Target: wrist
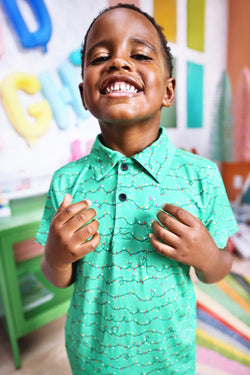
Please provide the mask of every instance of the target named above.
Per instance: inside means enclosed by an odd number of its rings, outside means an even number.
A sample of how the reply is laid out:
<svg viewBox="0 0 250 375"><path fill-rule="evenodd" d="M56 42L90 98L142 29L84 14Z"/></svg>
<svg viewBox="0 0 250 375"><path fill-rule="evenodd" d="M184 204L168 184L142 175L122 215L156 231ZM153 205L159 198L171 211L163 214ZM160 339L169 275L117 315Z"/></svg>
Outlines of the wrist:
<svg viewBox="0 0 250 375"><path fill-rule="evenodd" d="M41 263L41 270L43 274L51 283L57 287L62 288L69 286L72 282L72 277L73 273L72 268L72 264L62 266L58 265L51 265L51 263L47 261L48 260L44 257L43 256Z"/></svg>
<svg viewBox="0 0 250 375"><path fill-rule="evenodd" d="M63 273L63 272L67 272L68 269L71 269L72 265L72 263L65 263L58 261L57 257L54 256L52 252L52 254L46 251L46 247L45 249L45 254L44 252L43 262L47 264L50 268L56 272ZM61 260L60 257L59 260Z"/></svg>
<svg viewBox="0 0 250 375"><path fill-rule="evenodd" d="M210 259L206 262L204 262L204 266L200 268L195 268L196 274L198 278L202 281L206 283L214 283L219 281L225 277L230 271L232 266L232 263L233 259L231 254L228 250L227 248L223 249L218 249L217 247L217 250Z"/></svg>

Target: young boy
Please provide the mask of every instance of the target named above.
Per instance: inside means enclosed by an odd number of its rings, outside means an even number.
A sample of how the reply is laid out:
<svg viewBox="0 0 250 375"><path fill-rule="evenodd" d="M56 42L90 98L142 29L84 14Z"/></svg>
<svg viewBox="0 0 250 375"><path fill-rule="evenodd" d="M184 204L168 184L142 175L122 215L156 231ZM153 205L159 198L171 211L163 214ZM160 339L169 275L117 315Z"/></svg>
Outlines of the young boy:
<svg viewBox="0 0 250 375"><path fill-rule="evenodd" d="M136 374L195 374L196 301L188 270L192 266L201 280L208 283L215 282L224 277L230 270L232 259L225 247L228 239L237 229L219 172L213 163L195 155L176 149L168 138L165 130L159 127L161 108L171 106L174 100L175 81L172 75L171 54L161 30L152 18L137 8L129 5L120 5L107 9L93 21L86 35L82 55L82 71L83 81L80 86L83 105L98 119L101 131L94 144L90 155L67 165L55 172L48 195L44 214L37 238L46 247L41 267L44 274L50 282L59 287L66 287L74 282L74 291L66 322L66 346L73 374L95 375Z"/></svg>

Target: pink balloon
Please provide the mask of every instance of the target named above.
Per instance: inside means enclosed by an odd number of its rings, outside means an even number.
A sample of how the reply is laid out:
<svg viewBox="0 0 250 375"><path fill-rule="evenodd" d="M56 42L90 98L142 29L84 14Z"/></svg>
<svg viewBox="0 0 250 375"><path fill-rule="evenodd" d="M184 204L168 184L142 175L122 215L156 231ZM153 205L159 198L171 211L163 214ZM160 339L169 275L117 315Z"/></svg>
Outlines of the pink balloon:
<svg viewBox="0 0 250 375"><path fill-rule="evenodd" d="M77 140L74 140L71 145L71 161L74 161L81 158L83 156L81 150L81 142L78 138Z"/></svg>
<svg viewBox="0 0 250 375"><path fill-rule="evenodd" d="M0 137L0 151L5 147L5 143L3 139Z"/></svg>

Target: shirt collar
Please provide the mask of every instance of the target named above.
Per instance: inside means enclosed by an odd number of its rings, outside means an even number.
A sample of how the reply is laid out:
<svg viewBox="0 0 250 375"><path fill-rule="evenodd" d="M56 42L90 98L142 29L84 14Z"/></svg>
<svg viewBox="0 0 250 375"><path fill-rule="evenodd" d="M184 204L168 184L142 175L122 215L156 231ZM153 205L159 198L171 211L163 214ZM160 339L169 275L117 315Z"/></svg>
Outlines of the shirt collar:
<svg viewBox="0 0 250 375"><path fill-rule="evenodd" d="M166 170L168 170L172 162L175 152L175 147L169 139L165 129L161 127L159 131L159 136L156 141L141 152L132 156L130 159L136 160L156 181L160 183L162 179L166 174ZM119 152L108 148L103 145L100 140L100 135L98 135L95 141L90 154L90 162L96 178L99 181L104 177L120 162L126 162L127 158Z"/></svg>

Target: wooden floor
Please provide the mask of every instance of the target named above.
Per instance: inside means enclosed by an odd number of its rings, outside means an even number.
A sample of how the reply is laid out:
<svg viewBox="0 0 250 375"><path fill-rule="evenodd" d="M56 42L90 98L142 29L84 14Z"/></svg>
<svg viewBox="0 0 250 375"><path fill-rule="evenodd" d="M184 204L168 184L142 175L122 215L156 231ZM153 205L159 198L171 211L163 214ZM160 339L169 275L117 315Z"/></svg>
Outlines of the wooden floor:
<svg viewBox="0 0 250 375"><path fill-rule="evenodd" d="M15 371L11 349L7 334L0 325L0 375L70 375L71 373L65 349L64 336L64 327L66 316L64 316L51 323L27 335L19 340L19 347L21 355L22 365L21 369ZM235 258L232 270L245 276L250 277L250 260L243 261L238 258Z"/></svg>
<svg viewBox="0 0 250 375"><path fill-rule="evenodd" d="M21 369L17 370L15 369L10 346L7 334L0 325L0 375L70 375L71 373L66 354L64 342L64 332L65 316L62 317L31 333L19 340L19 346L22 363Z"/></svg>

